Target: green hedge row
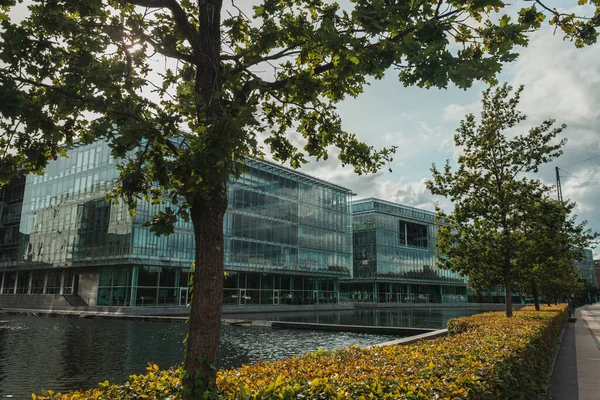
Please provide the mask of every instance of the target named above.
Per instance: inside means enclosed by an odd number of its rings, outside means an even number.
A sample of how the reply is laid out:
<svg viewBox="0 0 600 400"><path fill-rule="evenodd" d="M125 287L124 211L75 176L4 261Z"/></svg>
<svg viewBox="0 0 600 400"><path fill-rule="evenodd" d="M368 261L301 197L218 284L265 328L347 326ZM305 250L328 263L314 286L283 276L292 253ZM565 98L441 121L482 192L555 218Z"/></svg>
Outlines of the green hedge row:
<svg viewBox="0 0 600 400"><path fill-rule="evenodd" d="M448 324L449 336L410 345L366 348L352 347L332 352L322 351L269 363L259 363L233 370L220 371L218 377L219 396L223 399L471 399L543 399L550 374L550 370L561 330L567 318L566 305L553 308L547 312L516 311L510 320L500 312L487 313L451 320ZM132 376L125 385L100 384L98 388L86 391L61 394L47 393L34 399L76 400L85 399L178 399L181 387L181 369L158 370L157 366L151 366L146 375Z"/></svg>

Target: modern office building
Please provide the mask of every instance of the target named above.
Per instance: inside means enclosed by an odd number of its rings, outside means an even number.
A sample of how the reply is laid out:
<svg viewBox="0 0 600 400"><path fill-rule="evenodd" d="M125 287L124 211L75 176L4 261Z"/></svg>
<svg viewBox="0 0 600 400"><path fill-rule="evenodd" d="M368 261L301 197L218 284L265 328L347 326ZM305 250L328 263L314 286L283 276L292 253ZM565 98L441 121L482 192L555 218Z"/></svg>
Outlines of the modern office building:
<svg viewBox="0 0 600 400"><path fill-rule="evenodd" d="M363 199L352 203L353 225L353 279L343 279L341 285L342 298L351 301L374 302L406 302L413 303L424 302L447 303L466 302L466 279L453 272L437 268L435 252L436 230L434 213L374 198Z"/></svg>
<svg viewBox="0 0 600 400"><path fill-rule="evenodd" d="M71 149L68 156L50 162L44 174L18 178L0 190L0 306L20 304L113 306L170 306L187 305L189 272L194 256L194 243L191 223L178 222L173 235L157 237L142 225L158 211L158 205L140 202L133 218L124 204L107 202L104 198L114 187L119 174L106 142L98 141ZM229 208L224 219L225 247L225 277L224 304L301 304L331 303L339 301L339 277L351 277L351 191L347 189L266 161L248 160L246 172L229 186Z"/></svg>

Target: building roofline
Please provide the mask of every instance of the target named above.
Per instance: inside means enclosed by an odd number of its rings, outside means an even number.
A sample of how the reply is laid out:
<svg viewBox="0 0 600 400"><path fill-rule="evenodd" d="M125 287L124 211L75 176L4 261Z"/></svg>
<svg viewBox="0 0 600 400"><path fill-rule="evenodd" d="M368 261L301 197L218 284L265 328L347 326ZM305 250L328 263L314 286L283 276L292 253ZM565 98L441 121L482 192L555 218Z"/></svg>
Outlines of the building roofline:
<svg viewBox="0 0 600 400"><path fill-rule="evenodd" d="M247 160L263 163L270 166L280 170L286 172L299 175L304 178L324 186L328 186L336 188L348 193L353 196L357 195L352 190L347 188L315 177L291 168L278 164L275 162L263 159L251 157L248 157Z"/></svg>
<svg viewBox="0 0 600 400"><path fill-rule="evenodd" d="M350 189L315 177L299 171L299 170L291 168L278 164L275 162L267 160L254 157L245 157L245 159L262 163L276 168L282 171L286 172L290 172L298 175L305 178L318 184L335 188L339 189L353 196L358 195ZM69 148L75 148L91 144L92 143L84 143L77 139L73 141L73 145ZM99 138L99 140L103 140L108 143L104 138ZM189 134L187 131L181 131L185 134Z"/></svg>
<svg viewBox="0 0 600 400"><path fill-rule="evenodd" d="M409 209L421 212L435 216L435 212L407 205L401 203L397 203L377 198L373 197L366 198L360 199L353 201L353 206L359 204L371 201L380 203L393 206L406 208Z"/></svg>

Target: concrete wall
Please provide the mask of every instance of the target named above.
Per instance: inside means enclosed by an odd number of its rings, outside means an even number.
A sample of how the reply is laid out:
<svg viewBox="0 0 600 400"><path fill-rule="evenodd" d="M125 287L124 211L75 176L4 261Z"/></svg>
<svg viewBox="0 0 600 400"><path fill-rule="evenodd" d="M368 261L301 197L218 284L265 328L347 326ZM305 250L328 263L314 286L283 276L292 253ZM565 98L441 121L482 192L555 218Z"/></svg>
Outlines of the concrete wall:
<svg viewBox="0 0 600 400"><path fill-rule="evenodd" d="M423 309L431 309L450 308L454 309L459 308L469 308L482 310L499 311L505 310L505 303L381 303L371 302L373 303L365 302L364 303L358 302L356 303L352 303L354 309L384 309L388 308L393 309L403 308L414 309L418 308ZM513 309L518 309L531 304L517 304L513 303Z"/></svg>
<svg viewBox="0 0 600 400"><path fill-rule="evenodd" d="M62 295L2 295L0 298L0 308L31 309L42 309L46 310L65 309L71 309L73 308Z"/></svg>

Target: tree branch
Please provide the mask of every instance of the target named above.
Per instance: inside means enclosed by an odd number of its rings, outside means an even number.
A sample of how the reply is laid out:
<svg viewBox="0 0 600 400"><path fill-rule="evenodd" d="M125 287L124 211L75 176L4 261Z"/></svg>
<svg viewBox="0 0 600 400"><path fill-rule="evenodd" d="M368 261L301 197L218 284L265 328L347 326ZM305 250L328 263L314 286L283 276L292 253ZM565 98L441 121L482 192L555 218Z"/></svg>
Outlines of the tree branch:
<svg viewBox="0 0 600 400"><path fill-rule="evenodd" d="M381 47L387 43L395 43L402 39L405 36L417 30L417 26L414 25L405 29L392 37L365 46L356 50L373 50ZM294 75L281 80L272 82L267 82L261 79L257 82L257 86L269 90L278 90L283 88L290 81L296 77ZM313 76L317 76L333 69L335 65L333 61L329 61L314 68L313 72ZM450 17L463 11L463 9L458 8L437 16L427 22L438 21Z"/></svg>
<svg viewBox="0 0 600 400"><path fill-rule="evenodd" d="M140 34L142 39L149 43L158 53L170 58L174 58L193 64L197 61L192 55L182 53L174 49L170 49L163 47L149 36L144 33Z"/></svg>
<svg viewBox="0 0 600 400"><path fill-rule="evenodd" d="M15 76L10 77L0 76L0 81L5 81L10 79L21 82L24 84L57 92L64 96L77 99L77 100L82 102L91 106L91 111L96 111L99 109L110 117L110 114L131 119L145 125L150 129L156 129L155 126L144 118L137 114L125 111L113 109L111 110L105 105L103 99L96 97L81 96L58 87L51 85L39 82L26 78ZM178 153L174 147L168 146L176 156Z"/></svg>
<svg viewBox="0 0 600 400"><path fill-rule="evenodd" d="M266 62L272 60L276 60L284 57L301 53L301 50L291 51L299 46L295 45L286 48L278 52L258 59L253 62L249 65L240 65L233 69L230 73L235 74L248 69L252 65L256 65L262 62ZM223 57L220 58L223 60Z"/></svg>
<svg viewBox="0 0 600 400"><path fill-rule="evenodd" d="M439 12L440 8L443 3L444 0L439 0L436 8L435 15L436 19L439 15Z"/></svg>
<svg viewBox="0 0 600 400"><path fill-rule="evenodd" d="M569 14L557 12L559 11L556 8L552 9L544 4L541 0L527 0L525 1L530 1L535 3L539 5L544 9L553 14L558 18L563 17L569 16ZM574 16L574 19L585 20L589 20L593 19L593 18L577 16Z"/></svg>
<svg viewBox="0 0 600 400"><path fill-rule="evenodd" d="M196 60L199 60L199 58L203 53L200 39L200 35L197 29L191 24L185 11L176 0L126 0L127 3L138 6L152 8L167 8L172 12L176 26L183 36L183 37L187 39L191 46Z"/></svg>
<svg viewBox="0 0 600 400"><path fill-rule="evenodd" d="M166 48L149 35L141 31L134 31L122 25L117 26L115 25L110 25L94 23L82 23L83 27L97 28L112 29L118 29L122 32L126 32L137 37L151 45L157 53L170 58L175 58L190 63L195 63L196 59L192 55L188 54L182 53L173 48Z"/></svg>

